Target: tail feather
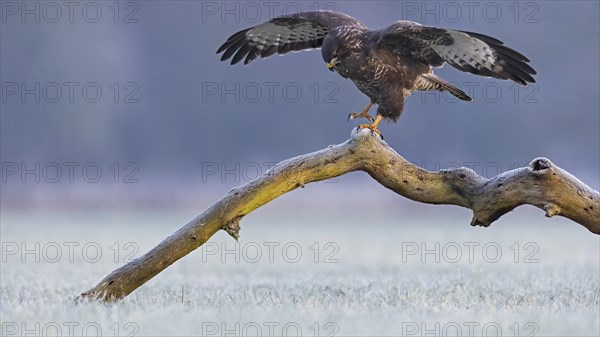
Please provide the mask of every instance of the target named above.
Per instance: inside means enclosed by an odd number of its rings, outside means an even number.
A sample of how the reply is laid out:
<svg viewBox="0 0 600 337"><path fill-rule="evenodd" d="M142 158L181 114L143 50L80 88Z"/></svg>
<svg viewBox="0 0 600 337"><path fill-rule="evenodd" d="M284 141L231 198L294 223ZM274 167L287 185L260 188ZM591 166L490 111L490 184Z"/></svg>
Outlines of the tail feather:
<svg viewBox="0 0 600 337"><path fill-rule="evenodd" d="M465 93L465 92L449 83L432 73L428 74L420 75L417 84L419 90L431 90L446 91L450 93L454 96L464 101L473 101L473 99Z"/></svg>

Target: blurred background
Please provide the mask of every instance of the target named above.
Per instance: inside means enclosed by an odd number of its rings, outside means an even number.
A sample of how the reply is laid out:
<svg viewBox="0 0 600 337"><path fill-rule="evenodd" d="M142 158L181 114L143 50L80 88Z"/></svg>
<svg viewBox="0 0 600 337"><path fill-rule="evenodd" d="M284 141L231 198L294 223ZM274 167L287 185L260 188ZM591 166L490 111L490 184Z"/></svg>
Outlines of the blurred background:
<svg viewBox="0 0 600 337"><path fill-rule="evenodd" d="M370 27L381 28L401 18L425 24L474 31L494 36L527 56L538 73L536 84L524 88L513 83L472 76L446 66L435 73L465 89L474 99L473 103L459 102L448 94L418 93L409 98L400 122L380 127L389 145L409 160L431 170L467 165L486 177L529 163L536 156L546 156L597 190L600 183L599 34L598 1L505 2L415 2L373 1L367 11L361 1L325 2L223 2L201 1L76 2L72 5L41 2L2 2L1 48L2 91L1 114L2 209L48 207L194 207L200 210L232 188L260 175L276 162L345 141L358 121L345 122L349 111L360 111L368 101L350 82L327 70L318 50L256 60L250 66L231 66L214 53L231 34L282 14L315 9L332 9L357 17ZM328 207L314 199L347 202L342 196L357 190L367 194L373 206L388 201L399 207L414 204L383 189L360 172L290 194L290 200L310 200L311 207Z"/></svg>
<svg viewBox="0 0 600 337"><path fill-rule="evenodd" d="M249 67L220 62L216 50L233 33L286 13L327 8L354 16L375 30L400 19L492 35L527 56L538 73L535 84L528 87L466 74L447 66L435 72L469 93L475 100L469 104L442 93L418 93L409 98L399 122L380 126L386 142L406 159L431 171L466 166L487 177L528 164L534 157L545 156L595 189L600 190L600 3L596 1L458 2L436 1L293 1L83 1L59 2L2 0L0 35L0 233L2 237L0 293L1 335L23 335L33 327L66 322L96 322L106 335L130 335L132 322L141 335L199 335L198 321L247 325L251 322L301 322L304 335L329 335L336 326L340 335L395 335L426 322L450 327L476 321L482 327L491 321L501 325L505 335L599 335L600 241L586 229L561 217L546 219L541 210L529 206L516 209L487 229L470 227L471 211L457 207L420 204L398 196L359 171L288 193L243 218L239 247L223 232L115 306L73 306L72 298L96 284L106 273L143 254L232 189L259 176L281 160L344 142L360 121L345 121L350 111L360 111L368 101L350 82L327 70L318 50L256 60ZM301 250L300 262L281 248L288 246ZM274 262L266 257L268 245L278 245ZM470 260L466 247L476 246L475 258ZM258 246L263 254L256 264L254 251ZM460 247L458 263L452 254Z"/></svg>

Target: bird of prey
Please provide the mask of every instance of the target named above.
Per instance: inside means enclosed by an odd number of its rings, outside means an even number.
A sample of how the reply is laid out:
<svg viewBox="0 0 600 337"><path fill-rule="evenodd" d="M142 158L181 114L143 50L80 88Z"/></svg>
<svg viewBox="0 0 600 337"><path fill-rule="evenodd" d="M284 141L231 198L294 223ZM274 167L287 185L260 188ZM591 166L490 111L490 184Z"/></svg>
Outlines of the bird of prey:
<svg viewBox="0 0 600 337"><path fill-rule="evenodd" d="M221 61L232 58L232 65L244 60L244 64L248 64L258 57L264 58L272 55L318 48L328 68L353 81L357 88L371 99L369 103L360 113L351 112L348 118L366 118L373 124L361 124L359 128L369 128L379 134L378 125L382 119L396 121L403 111L405 99L415 91L426 90L446 91L464 101L473 101L466 93L434 74L431 68L443 66L444 62L462 71L482 76L513 81L522 85L534 82L535 70L527 64L529 60L519 52L507 47L500 41L492 37L477 33L426 26L410 21L398 21L381 30L371 30L358 20L345 14L329 11L307 11L275 18L265 23L235 33L218 49L217 54L223 53ZM373 104L378 104L376 119L368 113Z"/></svg>

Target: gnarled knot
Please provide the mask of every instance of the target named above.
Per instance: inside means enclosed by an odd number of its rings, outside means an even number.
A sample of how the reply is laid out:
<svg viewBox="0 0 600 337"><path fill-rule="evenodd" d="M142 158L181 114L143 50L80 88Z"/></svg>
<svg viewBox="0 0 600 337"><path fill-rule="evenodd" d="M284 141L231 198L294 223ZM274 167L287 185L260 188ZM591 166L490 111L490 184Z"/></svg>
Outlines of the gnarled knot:
<svg viewBox="0 0 600 337"><path fill-rule="evenodd" d="M240 223L242 216L238 216L225 224L222 229L224 230L237 241L239 240Z"/></svg>
<svg viewBox="0 0 600 337"><path fill-rule="evenodd" d="M553 203L548 203L544 205L544 209L546 212L545 216L549 218L559 214L561 210L559 206Z"/></svg>
<svg viewBox="0 0 600 337"><path fill-rule="evenodd" d="M546 158L541 157L535 159L531 162L529 166L534 173L539 173L540 171L544 171L551 168L553 164L550 160Z"/></svg>

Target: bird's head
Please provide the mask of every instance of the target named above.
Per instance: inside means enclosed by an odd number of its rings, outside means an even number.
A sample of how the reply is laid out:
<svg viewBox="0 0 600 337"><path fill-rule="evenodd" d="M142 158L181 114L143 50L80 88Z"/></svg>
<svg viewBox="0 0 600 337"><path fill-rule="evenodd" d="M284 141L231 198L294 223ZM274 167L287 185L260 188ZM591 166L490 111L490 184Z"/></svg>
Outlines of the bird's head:
<svg viewBox="0 0 600 337"><path fill-rule="evenodd" d="M330 71L334 71L336 66L339 62L339 60L338 56L336 52L334 52L331 59L327 62L326 61L327 66Z"/></svg>
<svg viewBox="0 0 600 337"><path fill-rule="evenodd" d="M335 71L336 67L348 56L350 55L350 50L343 45L339 39L334 38L328 34L325 38L321 50L322 56L327 66L330 71Z"/></svg>

